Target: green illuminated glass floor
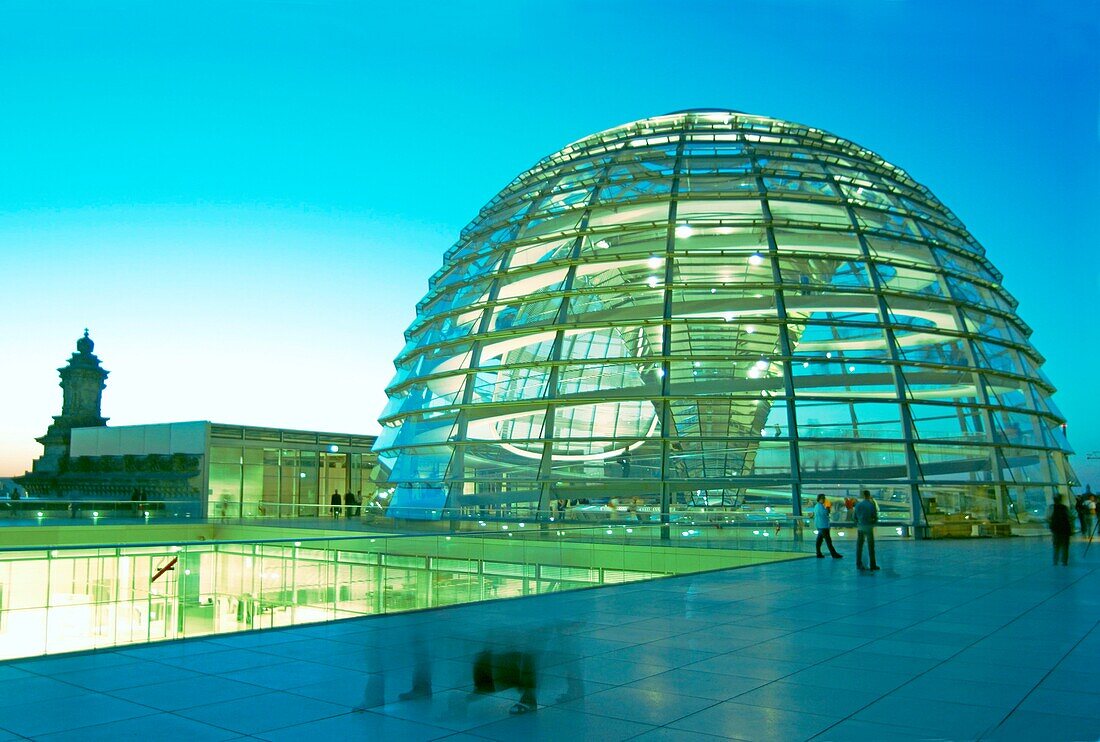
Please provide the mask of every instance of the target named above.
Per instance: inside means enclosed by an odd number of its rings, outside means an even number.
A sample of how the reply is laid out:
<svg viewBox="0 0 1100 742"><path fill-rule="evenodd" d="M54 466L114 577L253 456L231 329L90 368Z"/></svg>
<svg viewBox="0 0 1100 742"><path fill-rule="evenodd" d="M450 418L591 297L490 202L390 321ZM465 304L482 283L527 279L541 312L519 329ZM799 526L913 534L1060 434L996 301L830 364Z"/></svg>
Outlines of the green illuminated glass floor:
<svg viewBox="0 0 1100 742"><path fill-rule="evenodd" d="M603 528L458 535L327 534L322 531L302 531L288 538L286 529L208 524L134 528L74 527L51 529L5 529L7 547L0 551L0 660L303 624L580 589L804 557L797 552L695 548L655 545L641 529L631 529L632 544L617 538L615 529ZM112 544L83 543L110 538Z"/></svg>

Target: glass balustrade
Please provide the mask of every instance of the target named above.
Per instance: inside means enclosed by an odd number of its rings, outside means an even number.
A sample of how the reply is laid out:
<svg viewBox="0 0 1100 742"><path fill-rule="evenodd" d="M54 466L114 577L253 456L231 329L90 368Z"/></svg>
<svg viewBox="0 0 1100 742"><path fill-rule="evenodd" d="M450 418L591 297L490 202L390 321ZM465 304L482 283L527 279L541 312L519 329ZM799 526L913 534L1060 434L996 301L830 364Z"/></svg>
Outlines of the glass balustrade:
<svg viewBox="0 0 1100 742"><path fill-rule="evenodd" d="M59 546L17 546L0 549L0 659L6 659L303 624L601 586L806 556L782 522L756 527L674 526L675 541L662 541L660 524L605 524L598 526L484 522L484 532L410 535L364 534L331 538L322 537L229 539L233 527L222 526L217 540ZM73 535L103 533L102 528L65 529ZM144 533L164 534L174 526L150 526Z"/></svg>

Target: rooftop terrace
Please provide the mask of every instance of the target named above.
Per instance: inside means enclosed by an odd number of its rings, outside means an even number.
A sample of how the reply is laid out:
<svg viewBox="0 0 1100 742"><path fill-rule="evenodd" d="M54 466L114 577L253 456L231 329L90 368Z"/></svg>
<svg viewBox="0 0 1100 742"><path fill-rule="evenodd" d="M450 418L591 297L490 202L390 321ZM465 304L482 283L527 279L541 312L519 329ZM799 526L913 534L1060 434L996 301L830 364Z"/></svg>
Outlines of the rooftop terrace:
<svg viewBox="0 0 1100 742"><path fill-rule="evenodd" d="M1074 543L1070 568L1051 567L1047 540L1020 538L957 542L880 542L881 573L858 574L852 559L799 560L593 589L298 627L0 663L0 739L110 739L138 737L206 739L399 738L405 740L714 739L718 736L741 739L1098 739L1100 723L1100 546L1082 558L1084 543ZM471 696L474 659L486 650L530 658L538 666L537 712L511 717L516 690ZM400 695L422 683L430 673L432 695L402 701Z"/></svg>

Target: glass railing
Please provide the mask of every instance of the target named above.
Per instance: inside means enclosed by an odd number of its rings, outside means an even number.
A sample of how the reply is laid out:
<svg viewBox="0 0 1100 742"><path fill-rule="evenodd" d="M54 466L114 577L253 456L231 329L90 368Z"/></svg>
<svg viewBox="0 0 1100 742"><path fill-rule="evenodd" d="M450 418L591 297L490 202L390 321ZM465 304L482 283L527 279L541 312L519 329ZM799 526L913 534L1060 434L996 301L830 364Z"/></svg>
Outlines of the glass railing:
<svg viewBox="0 0 1100 742"><path fill-rule="evenodd" d="M27 521L72 521L107 520L132 522L194 519L200 517L201 509L196 502L188 500L75 500L43 498L0 499L0 519Z"/></svg>
<svg viewBox="0 0 1100 742"><path fill-rule="evenodd" d="M616 584L665 576L751 565L805 555L750 533L723 540L721 548L701 549L661 541L661 526L608 526L566 529L499 524L494 532L421 535L364 534L355 536L161 542L59 547L44 546L0 548L0 659L6 659L302 624ZM700 529L699 541L716 536L718 529Z"/></svg>
<svg viewBox="0 0 1100 742"><path fill-rule="evenodd" d="M37 500L21 499L16 508L0 509L0 523L11 525L159 525L184 522L240 525L245 524L355 532L418 533L484 533L532 528L555 531L583 530L594 536L607 529L638 541L656 537L663 541L710 548L801 549L807 537L811 543L815 534L810 515L796 516L769 508L751 510L674 504L665 518L657 506L583 504L549 511L520 507L402 508L397 512L375 503L360 505L253 503L221 515L199 516L197 506L177 501L130 502ZM878 532L887 537L910 535L907 520L892 519L888 512L882 512ZM834 517L834 538L846 529L854 531L854 524L842 514Z"/></svg>

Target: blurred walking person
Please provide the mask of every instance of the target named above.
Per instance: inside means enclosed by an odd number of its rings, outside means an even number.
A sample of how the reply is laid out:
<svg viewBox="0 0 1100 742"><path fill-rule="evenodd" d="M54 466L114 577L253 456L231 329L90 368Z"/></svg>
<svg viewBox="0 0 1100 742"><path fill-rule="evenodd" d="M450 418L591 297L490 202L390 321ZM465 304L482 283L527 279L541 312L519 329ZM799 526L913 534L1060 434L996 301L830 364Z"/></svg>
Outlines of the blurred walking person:
<svg viewBox="0 0 1100 742"><path fill-rule="evenodd" d="M1052 536L1053 550L1053 565L1059 565L1059 559L1062 566L1068 566L1069 544L1072 531L1072 524L1069 509L1062 501L1062 495L1054 495L1053 502L1048 522Z"/></svg>
<svg viewBox="0 0 1100 742"><path fill-rule="evenodd" d="M1092 520L1088 506L1088 493L1078 496L1074 504L1074 508L1077 514L1081 535L1086 538L1092 530Z"/></svg>

